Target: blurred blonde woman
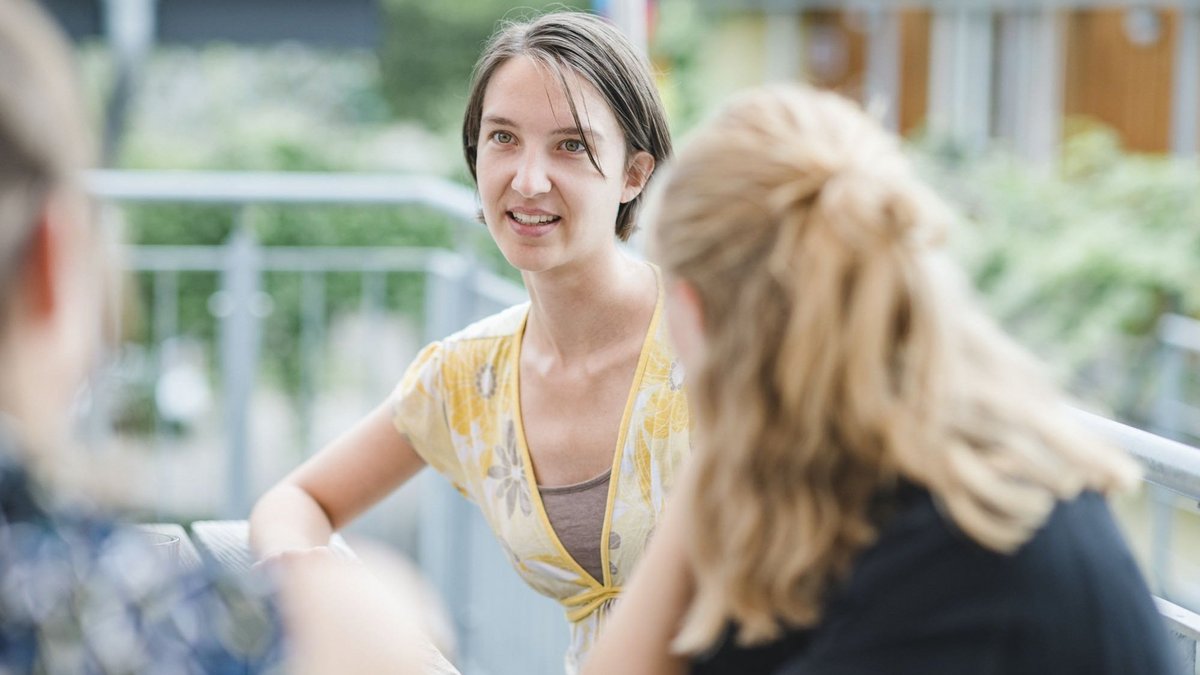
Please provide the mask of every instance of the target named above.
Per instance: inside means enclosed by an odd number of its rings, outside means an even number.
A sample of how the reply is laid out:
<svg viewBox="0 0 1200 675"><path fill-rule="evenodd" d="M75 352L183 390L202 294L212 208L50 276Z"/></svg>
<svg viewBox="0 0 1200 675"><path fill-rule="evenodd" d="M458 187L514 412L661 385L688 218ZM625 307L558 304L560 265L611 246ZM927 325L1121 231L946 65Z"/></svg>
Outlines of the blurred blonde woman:
<svg viewBox="0 0 1200 675"><path fill-rule="evenodd" d="M1078 430L1063 399L1022 351L980 312L944 250L950 211L914 174L894 137L846 99L804 87L759 90L740 98L698 131L662 180L650 217L653 253L667 277L670 332L689 374L688 395L697 424L693 462L626 597L584 671L588 673L1056 673L1174 673L1166 637L1150 595L1101 495L1136 483L1136 464Z"/></svg>

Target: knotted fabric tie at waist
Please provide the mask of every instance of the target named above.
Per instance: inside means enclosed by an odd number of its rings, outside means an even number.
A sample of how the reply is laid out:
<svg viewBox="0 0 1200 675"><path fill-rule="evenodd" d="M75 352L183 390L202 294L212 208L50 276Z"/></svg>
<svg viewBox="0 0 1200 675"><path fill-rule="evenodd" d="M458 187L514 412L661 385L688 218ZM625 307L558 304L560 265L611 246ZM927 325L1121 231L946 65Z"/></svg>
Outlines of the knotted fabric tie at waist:
<svg viewBox="0 0 1200 675"><path fill-rule="evenodd" d="M573 624L585 618L595 611L608 600L614 599L621 593L622 587L615 585L611 586L602 586L586 590L561 601L567 610L567 617Z"/></svg>

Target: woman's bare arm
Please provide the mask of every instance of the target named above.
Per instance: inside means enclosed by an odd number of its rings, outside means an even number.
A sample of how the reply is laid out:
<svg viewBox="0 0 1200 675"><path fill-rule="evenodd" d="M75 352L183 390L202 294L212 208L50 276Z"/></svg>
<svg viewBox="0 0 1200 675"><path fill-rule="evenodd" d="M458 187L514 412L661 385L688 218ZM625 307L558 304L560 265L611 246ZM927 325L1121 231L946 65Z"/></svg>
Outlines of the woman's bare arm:
<svg viewBox="0 0 1200 675"><path fill-rule="evenodd" d="M385 402L269 490L257 501L250 518L251 545L261 559L285 552L311 549L327 545L331 534L396 489L425 465L410 443L393 427L390 402Z"/></svg>

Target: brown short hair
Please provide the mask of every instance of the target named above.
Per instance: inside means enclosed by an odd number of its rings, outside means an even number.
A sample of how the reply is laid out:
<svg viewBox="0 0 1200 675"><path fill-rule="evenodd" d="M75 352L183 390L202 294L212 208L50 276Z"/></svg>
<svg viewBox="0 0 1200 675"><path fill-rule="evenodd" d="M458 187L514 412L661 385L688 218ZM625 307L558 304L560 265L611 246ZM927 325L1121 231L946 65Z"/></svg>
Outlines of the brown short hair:
<svg viewBox="0 0 1200 675"><path fill-rule="evenodd" d="M627 156L640 151L648 152L659 166L671 155L672 147L664 110L648 67L627 39L612 25L600 18L586 13L565 11L545 14L531 21L507 24L492 36L475 66L463 122L462 140L465 157L473 179L477 181L476 163L484 94L492 76L499 67L515 56L528 56L541 62L557 75L568 96L572 117L577 129L582 127L563 69L569 69L596 88L612 110L624 134ZM641 200L640 195L619 207L614 232L624 242L636 228L636 215ZM584 139L585 149L594 167L603 174L589 143Z"/></svg>

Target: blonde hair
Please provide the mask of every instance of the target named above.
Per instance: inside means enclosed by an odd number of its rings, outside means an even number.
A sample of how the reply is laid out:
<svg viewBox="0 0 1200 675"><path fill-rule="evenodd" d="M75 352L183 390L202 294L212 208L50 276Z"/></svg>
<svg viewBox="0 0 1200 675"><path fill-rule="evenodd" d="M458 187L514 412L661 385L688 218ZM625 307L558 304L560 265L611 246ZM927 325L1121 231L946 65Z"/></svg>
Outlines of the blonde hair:
<svg viewBox="0 0 1200 675"><path fill-rule="evenodd" d="M1059 501L1087 489L1107 490L1135 483L1138 469L1128 457L1095 442L1076 427L1064 402L1027 356L974 306L963 277L942 252L951 212L914 174L896 139L855 105L833 94L804 87L760 89L739 99L699 130L661 180L651 213L653 253L668 275L691 283L700 298L704 316L705 362L689 376L697 430L694 460L701 489L682 507L693 515L689 554L698 587L675 647L694 652L711 645L729 621L737 622L739 643L754 644L777 636L782 627L807 627L819 620L824 594L877 535L870 503L902 478L927 488L946 515L971 538L991 551L1012 552L1031 537Z"/></svg>

